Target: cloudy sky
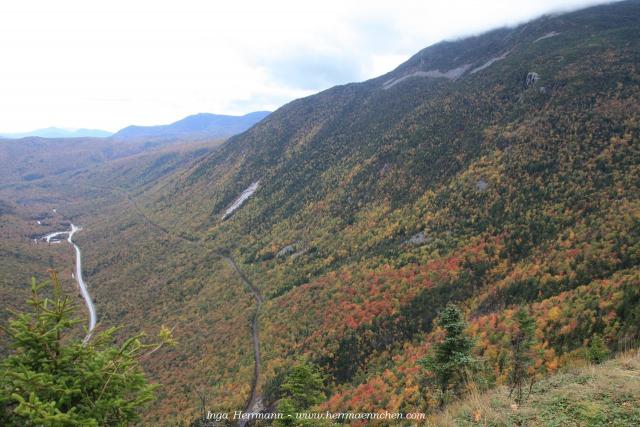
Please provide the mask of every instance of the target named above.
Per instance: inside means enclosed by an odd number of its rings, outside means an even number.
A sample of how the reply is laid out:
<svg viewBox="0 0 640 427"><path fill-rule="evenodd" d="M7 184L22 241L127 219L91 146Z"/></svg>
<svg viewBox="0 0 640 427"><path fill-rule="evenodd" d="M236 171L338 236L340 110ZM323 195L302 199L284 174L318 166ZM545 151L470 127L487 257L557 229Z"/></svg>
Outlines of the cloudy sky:
<svg viewBox="0 0 640 427"><path fill-rule="evenodd" d="M339 84L367 79L390 71L417 51L438 41L473 34L499 26L516 24L546 13L569 10L605 1L591 0L432 0L357 1L341 0L306 1L116 0L103 1L85 0L17 0L0 2L0 132L16 132L51 126L99 128L114 131L130 124L150 125L170 122L197 112L240 114L257 110L272 110L291 100Z"/></svg>

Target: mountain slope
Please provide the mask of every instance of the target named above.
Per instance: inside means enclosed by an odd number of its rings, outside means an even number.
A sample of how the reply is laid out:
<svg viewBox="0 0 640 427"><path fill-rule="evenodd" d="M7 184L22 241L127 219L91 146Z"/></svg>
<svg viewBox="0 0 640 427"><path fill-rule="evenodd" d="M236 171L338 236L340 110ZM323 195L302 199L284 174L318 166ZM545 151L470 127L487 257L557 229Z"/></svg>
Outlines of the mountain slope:
<svg viewBox="0 0 640 427"><path fill-rule="evenodd" d="M640 393L640 355L635 351L620 356L601 365L584 366L561 373L534 385L531 396L522 407L514 406L508 396L508 391L505 387L486 394L476 394L433 418L431 424L437 426L462 426L485 425L515 426L522 425L621 425L637 425L640 421L640 409L636 403Z"/></svg>
<svg viewBox="0 0 640 427"><path fill-rule="evenodd" d="M614 79L623 82L632 79L627 69L618 69L615 75L594 74L591 68L579 77L584 80L578 87L567 80L578 82L576 66L607 53L606 40L621 45L620 60L631 65L638 57L632 46L624 47L624 43L636 41L633 31L635 3L615 5L614 10L631 9L628 15L607 16L602 8L555 18L546 18L513 30L500 30L462 42L441 43L421 52L393 72L374 80L333 88L314 96L295 101L277 111L250 131L231 140L189 177L188 186L199 191L199 185L210 187L213 202L206 214L211 224L217 221L210 213L218 214L245 188L258 179L262 179L262 190L256 196L266 198L276 193L300 196L275 200L270 204L260 204L265 216L273 217L267 207L277 210L281 216L297 210L307 201L327 198L335 201L336 209L349 216L355 210L341 208L386 198L399 203L409 201L435 183L447 179L468 165L469 161L489 152L494 148L485 143L485 129L498 122L515 124L526 119L544 114L544 108L559 98L569 108L580 108L580 92L608 89ZM465 65L469 71L454 80L443 77L414 77L403 80L391 87L385 86L386 82L400 80L418 68L426 73L436 71L447 72ZM510 51L505 58L473 74L471 69L480 67ZM530 87L526 86L528 73L536 73L540 78ZM554 27L561 34L535 42L540 38L551 33ZM405 181L411 182L411 187L404 186ZM379 179L381 171L386 178ZM571 106L573 96L577 102ZM343 172L352 169L348 176Z"/></svg>
<svg viewBox="0 0 640 427"><path fill-rule="evenodd" d="M539 363L550 372L594 332L605 331L611 343L637 336L637 330L623 306L633 300L638 271L638 113L640 47L636 30L640 21L640 4L635 1L587 9L566 15L547 17L513 29L503 29L470 39L442 43L426 49L389 74L373 80L337 87L284 106L252 129L228 141L221 149L145 198L143 204L163 224L196 236L206 235L212 244L233 251L267 297L262 312L263 362L269 378L295 354L303 354L326 369L333 380L347 385L331 405L332 409L368 410L375 405L362 396L357 384L384 381L388 389L409 389L420 380L415 371L399 362L395 380L381 379L384 369L408 342L428 343L435 314L450 299L466 306L469 316L480 319L519 304L531 306L559 297L569 318L580 316L575 308L587 303L581 286L596 286L596 280L613 280L625 297L610 297L616 321L605 318L612 312L596 307L592 320L556 329L539 344L549 349ZM223 213L246 188L259 180L259 189L230 218L222 222ZM398 398L402 405L424 404L423 398L404 392ZM496 351L492 343L482 342L477 351ZM429 346L417 345L408 364ZM290 244L296 256L276 255ZM404 381L401 372L413 372Z"/></svg>
<svg viewBox="0 0 640 427"><path fill-rule="evenodd" d="M243 409L250 395L255 361L250 342L256 306L251 292L218 254L228 254L265 298L257 314L262 362L258 390L267 406L278 399L278 379L300 356L319 366L327 377L327 400L318 408L340 411L419 411L434 407L426 375L416 364L439 335L432 322L445 303L457 302L468 316L476 354L485 361L482 375L488 384L504 384L516 306L522 306L536 317L536 376L551 374L580 355L594 333L600 333L614 350L638 339L640 266L640 61L640 1L628 1L540 19L521 26L427 48L390 73L372 80L336 87L282 107L250 129L171 174L144 181L144 188L128 185L126 176L111 179L115 188L81 187L106 178L101 174L82 173L73 189L83 201L63 208L85 230L78 236L88 281L97 298L96 307L104 325L124 322L126 331L170 325L181 345L172 352L161 350L148 359L149 372L165 384L157 408L147 419L172 425L192 420L197 414L197 396L209 396L212 411ZM224 214L254 182L257 190L228 217Z"/></svg>
<svg viewBox="0 0 640 427"><path fill-rule="evenodd" d="M190 116L168 125L152 126L129 126L117 132L113 137L116 140L146 139L150 140L157 139L171 139L180 138L193 140L198 139L222 139L243 132L267 116L270 112L264 112L254 112L241 116L237 116L219 115L207 113L202 113Z"/></svg>

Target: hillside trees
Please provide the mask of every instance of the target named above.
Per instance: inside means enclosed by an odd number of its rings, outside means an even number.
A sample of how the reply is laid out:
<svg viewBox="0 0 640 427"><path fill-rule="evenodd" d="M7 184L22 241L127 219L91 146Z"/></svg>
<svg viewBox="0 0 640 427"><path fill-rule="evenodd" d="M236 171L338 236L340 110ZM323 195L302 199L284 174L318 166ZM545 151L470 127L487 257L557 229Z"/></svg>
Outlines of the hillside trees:
<svg viewBox="0 0 640 427"><path fill-rule="evenodd" d="M56 276L52 274L54 295L52 299L42 296L45 287L49 286L49 282L38 284L33 280L28 312L16 313L3 329L10 340L14 351L0 363L0 424L7 426L39 425L44 426L125 426L139 419L139 409L154 399L154 391L158 386L149 383L140 365L142 358L159 348L162 344L146 344L142 342L142 334L125 339L120 345L113 345L116 328L110 328L96 335L86 345L72 333L71 328L81 321L73 317L76 307L62 291ZM166 343L173 343L169 330L162 328L161 337Z"/></svg>
<svg viewBox="0 0 640 427"><path fill-rule="evenodd" d="M595 364L599 364L606 360L610 352L600 334L594 334L589 343L587 350L587 359L591 362Z"/></svg>
<svg viewBox="0 0 640 427"><path fill-rule="evenodd" d="M432 372L440 394L439 404L442 408L446 400L447 395L450 391L456 395L466 379L465 376L468 369L472 367L474 360L471 354L473 343L472 339L467 336L465 331L467 324L461 311L457 306L449 303L443 310L438 319L438 326L444 329L445 335L442 341L435 344L433 352L419 362L423 367Z"/></svg>
<svg viewBox="0 0 640 427"><path fill-rule="evenodd" d="M277 426L284 426L307 425L302 422L295 419L295 414L308 409L312 406L322 402L325 398L324 389L324 385L322 376L315 366L300 360L287 374L279 388L282 397L278 404L278 412L291 416L275 422Z"/></svg>
<svg viewBox="0 0 640 427"><path fill-rule="evenodd" d="M513 334L511 338L511 350L512 356L511 365L511 370L509 378L510 386L510 396L514 396L516 403L522 404L526 398L525 384L530 377L529 369L535 359L532 350L535 337L535 321L522 306L516 313L517 329Z"/></svg>
<svg viewBox="0 0 640 427"><path fill-rule="evenodd" d="M265 373L259 384L283 366L291 366L301 354L318 364L329 376L334 410L392 407L413 410L424 406L419 390L422 374L416 363L443 331L433 331L433 320L449 301L464 305L469 311L472 334L496 384L509 384L512 335L517 328L516 309L523 304L536 321L536 375L555 372L584 353L583 344L598 332L614 350L636 343L640 319L638 267L640 263L640 173L638 9L637 3L631 12L611 11L604 20L590 12L580 19L599 27L566 27L574 18L553 19L511 32L503 51L491 42L481 56L465 41L448 44L439 61L423 68L447 70L509 51L509 56L478 73L455 80L414 78L388 90L381 89L379 80L336 88L286 106L269 120L187 170L154 184L138 187L128 174L109 180L131 190L131 196L161 227L204 239L210 247L224 249L260 287L266 298L260 315L261 349ZM219 410L240 407L250 389L253 361L247 339L252 300L220 261L145 225L140 217L122 204L98 209L97 200L74 210L85 217L87 265L106 319L125 318L130 325L167 318L184 325L178 358L152 357L148 365L167 385L165 394L149 418L165 423L194 411L191 386L204 387ZM261 189L228 221L220 222L218 214L257 178ZM522 81L531 67L543 77L538 85L524 90ZM476 242L490 242L491 254L472 256ZM276 257L282 248L295 242L300 250L290 256ZM537 42L532 41L554 28L563 28L562 35ZM417 59L432 60L431 48ZM130 281L145 286L120 286Z"/></svg>

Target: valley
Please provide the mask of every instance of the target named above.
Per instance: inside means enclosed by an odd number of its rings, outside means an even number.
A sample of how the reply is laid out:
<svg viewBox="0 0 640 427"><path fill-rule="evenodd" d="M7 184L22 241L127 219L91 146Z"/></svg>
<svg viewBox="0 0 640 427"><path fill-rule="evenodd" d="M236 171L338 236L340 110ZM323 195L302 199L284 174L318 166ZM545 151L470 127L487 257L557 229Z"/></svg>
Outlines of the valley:
<svg viewBox="0 0 640 427"><path fill-rule="evenodd" d="M511 425L548 423L565 392L576 402L587 381L614 396L613 378L622 378L625 365L636 376L640 318L640 42L640 2L631 0L547 16L519 25L427 47L393 70L369 80L334 87L290 102L272 113L242 116L230 126L224 116L198 115L159 127L128 127L112 138L0 140L0 154L7 165L0 173L0 299L5 307L20 308L31 277L44 278L49 268L57 270L64 290L73 295L78 284L88 336L118 326L117 340L143 332L152 336L164 328L173 331L176 348L159 347L142 360L146 375L161 387L142 415L142 425L202 426L204 413L277 411L292 398L292 379L316 379L313 399L304 403L304 411L425 413L436 425ZM434 371L424 366L446 334L438 319L451 303L462 313L473 365L469 381L441 392ZM610 397L631 406L623 411L597 393L585 393L579 420L630 422L637 416L637 387L625 382L628 395ZM522 312L531 317L530 404L512 404L514 343L522 330ZM590 366L589 352L601 339L616 372ZM54 235L70 244L34 244L33 238ZM609 410L602 419L588 412L595 406ZM242 421L239 425L262 426L268 423ZM563 405L557 415L571 419Z"/></svg>
<svg viewBox="0 0 640 427"><path fill-rule="evenodd" d="M191 239L184 236L179 233L173 233L150 219L127 193L121 189L113 188L107 188L126 198L127 203L136 211L145 222L162 233L172 238L184 241L191 245L195 245L206 251L214 254L218 257L225 260L233 269L239 278L242 284L248 288L255 298L255 310L251 322L251 336L254 358L254 371L249 398L245 408L245 412L258 412L264 408L259 407L261 399L257 389L260 379L261 366L260 351L259 326L259 318L260 308L263 302L263 298L259 288L257 287L242 273L233 257L228 254L223 248L220 252L207 246L206 242Z"/></svg>

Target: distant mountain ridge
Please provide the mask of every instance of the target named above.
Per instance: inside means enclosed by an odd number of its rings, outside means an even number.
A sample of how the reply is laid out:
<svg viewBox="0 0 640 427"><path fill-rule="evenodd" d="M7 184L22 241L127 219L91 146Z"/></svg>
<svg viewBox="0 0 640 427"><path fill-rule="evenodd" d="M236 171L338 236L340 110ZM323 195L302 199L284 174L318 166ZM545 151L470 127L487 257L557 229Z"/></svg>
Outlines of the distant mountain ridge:
<svg viewBox="0 0 640 427"><path fill-rule="evenodd" d="M200 154L219 145L230 136L243 132L267 116L270 112L255 112L240 116L230 116L210 114L198 114L190 116L169 125L144 127L130 126L113 135L109 134L105 137L72 137L58 136L54 133L42 133L38 135L14 134L4 137L0 135L0 159L8 159L0 170L0 182L9 182L22 179L31 180L99 165L120 158L137 155L142 153L166 148L170 150L179 146L191 153L197 151L190 148L197 147L203 149Z"/></svg>
<svg viewBox="0 0 640 427"><path fill-rule="evenodd" d="M29 132L0 134L0 139L18 139L30 137L53 138L74 138L93 137L106 138L110 137L116 140L123 140L146 139L156 141L172 140L177 138L191 140L216 139L223 139L243 132L269 115L270 111L258 111L239 116L214 114L210 113L201 113L189 116L168 125L146 126L139 126L133 125L124 128L115 133L97 129L70 129L51 127L36 130Z"/></svg>
<svg viewBox="0 0 640 427"><path fill-rule="evenodd" d="M152 139L186 138L191 139L220 138L225 138L245 131L263 119L271 113L267 111L259 111L246 114L242 116L222 115L207 113L201 113L189 116L173 123L167 125L149 126L130 126L123 129L114 134L112 138L118 140L143 138Z"/></svg>
<svg viewBox="0 0 640 427"><path fill-rule="evenodd" d="M40 129L28 132L0 134L0 138L15 139L30 137L55 138L71 138L94 137L108 137L112 135L112 132L96 129L69 129L54 127L50 127L46 128Z"/></svg>

